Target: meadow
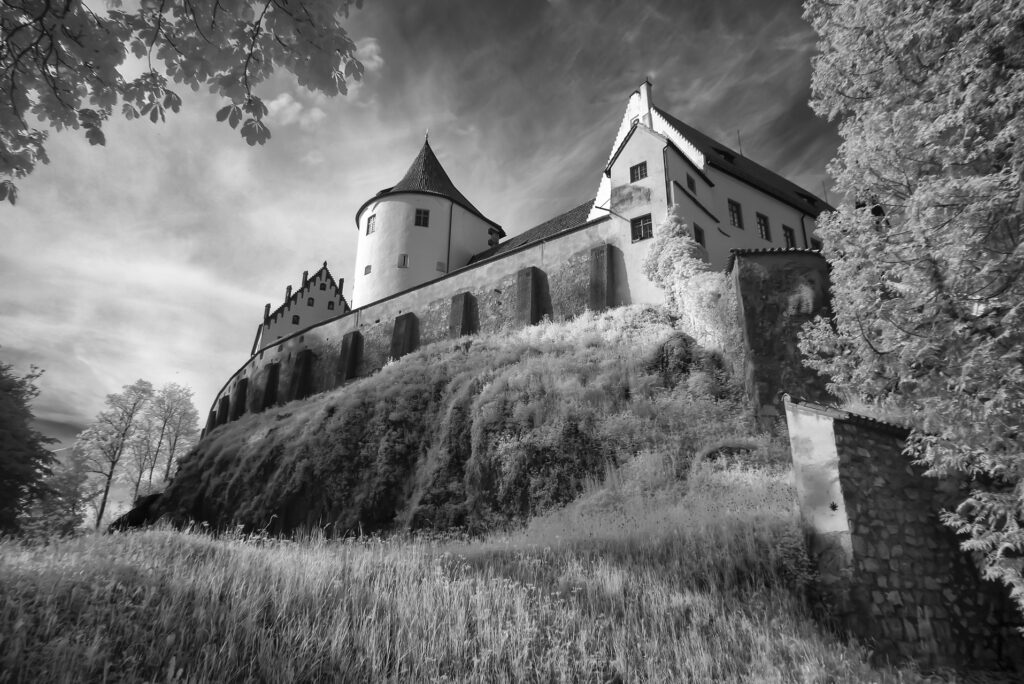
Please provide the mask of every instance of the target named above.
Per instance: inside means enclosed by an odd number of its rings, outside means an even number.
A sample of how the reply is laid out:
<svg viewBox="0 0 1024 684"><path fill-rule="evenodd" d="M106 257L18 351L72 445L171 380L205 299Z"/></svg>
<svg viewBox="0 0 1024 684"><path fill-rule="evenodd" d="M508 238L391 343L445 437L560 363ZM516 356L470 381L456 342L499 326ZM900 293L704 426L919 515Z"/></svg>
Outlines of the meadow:
<svg viewBox="0 0 1024 684"><path fill-rule="evenodd" d="M693 465L684 484L670 484L665 462L642 457L593 486L573 504L533 520L523 529L472 540L440 535L328 539L317 533L290 540L239 534L212 535L164 529L36 543L5 541L0 546L0 682L152 681L173 682L403 681L408 682L729 682L892 682L947 681L946 677L871 665L866 648L839 640L815 623L806 596L810 573L793 507L787 468L702 462Z"/></svg>

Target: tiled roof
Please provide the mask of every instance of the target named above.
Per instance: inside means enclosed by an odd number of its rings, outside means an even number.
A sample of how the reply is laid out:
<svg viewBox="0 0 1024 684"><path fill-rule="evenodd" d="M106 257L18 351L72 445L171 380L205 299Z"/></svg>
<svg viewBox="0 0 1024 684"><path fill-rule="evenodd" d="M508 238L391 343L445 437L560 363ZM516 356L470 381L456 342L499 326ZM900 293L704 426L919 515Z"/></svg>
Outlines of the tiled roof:
<svg viewBox="0 0 1024 684"><path fill-rule="evenodd" d="M737 178L788 204L805 212L814 215L833 208L823 200L766 168L739 154L658 108L653 108L700 151L709 165Z"/></svg>
<svg viewBox="0 0 1024 684"><path fill-rule="evenodd" d="M566 212L513 237L498 245L471 257L470 264L508 252L531 243L536 242L587 223L587 217L593 204L593 199Z"/></svg>
<svg viewBox="0 0 1024 684"><path fill-rule="evenodd" d="M505 235L500 226L486 217L456 188L434 153L427 140L403 177L395 186L382 190L360 207L356 214L357 221L364 208L371 202L390 195L406 192L421 193L440 196L451 200L498 229L503 237Z"/></svg>
<svg viewBox="0 0 1024 684"><path fill-rule="evenodd" d="M731 272L734 265L735 259L738 256L762 254L792 253L812 254L820 256L824 258L820 250L805 248L747 248L743 249L731 249L729 258L726 267L726 272Z"/></svg>

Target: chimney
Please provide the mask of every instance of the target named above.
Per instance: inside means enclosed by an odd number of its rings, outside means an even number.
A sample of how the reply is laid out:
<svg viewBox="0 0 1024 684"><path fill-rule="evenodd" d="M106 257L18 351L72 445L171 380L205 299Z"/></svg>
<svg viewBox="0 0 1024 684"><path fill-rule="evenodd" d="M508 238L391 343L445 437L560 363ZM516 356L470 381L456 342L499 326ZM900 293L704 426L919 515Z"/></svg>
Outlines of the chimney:
<svg viewBox="0 0 1024 684"><path fill-rule="evenodd" d="M286 288L285 303L287 304L290 302L292 294L292 286L288 285Z"/></svg>
<svg viewBox="0 0 1024 684"><path fill-rule="evenodd" d="M639 109L639 120L648 127L652 127L651 109L653 105L652 98L652 84L649 77L646 77L644 81L640 86L638 91L640 96Z"/></svg>
<svg viewBox="0 0 1024 684"><path fill-rule="evenodd" d="M308 284L308 271L303 271L302 284L302 288L306 288Z"/></svg>
<svg viewBox="0 0 1024 684"><path fill-rule="evenodd" d="M270 316L271 306L270 302L265 305L264 318L264 322L266 322L269 318Z"/></svg>

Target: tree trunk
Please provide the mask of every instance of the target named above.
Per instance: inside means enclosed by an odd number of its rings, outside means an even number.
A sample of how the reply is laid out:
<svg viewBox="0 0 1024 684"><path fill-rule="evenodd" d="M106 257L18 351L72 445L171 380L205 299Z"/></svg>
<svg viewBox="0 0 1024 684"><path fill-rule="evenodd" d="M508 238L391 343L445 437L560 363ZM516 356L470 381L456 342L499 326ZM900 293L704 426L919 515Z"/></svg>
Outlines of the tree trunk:
<svg viewBox="0 0 1024 684"><path fill-rule="evenodd" d="M108 498L109 491L113 476L114 469L112 467L108 474L104 474L106 478L100 506L97 517L96 526L96 530L100 529Z"/></svg>
<svg viewBox="0 0 1024 684"><path fill-rule="evenodd" d="M159 452L163 439L168 421L166 417L162 422L160 433L155 451L150 462L148 481L151 489L152 484L153 474L159 458Z"/></svg>

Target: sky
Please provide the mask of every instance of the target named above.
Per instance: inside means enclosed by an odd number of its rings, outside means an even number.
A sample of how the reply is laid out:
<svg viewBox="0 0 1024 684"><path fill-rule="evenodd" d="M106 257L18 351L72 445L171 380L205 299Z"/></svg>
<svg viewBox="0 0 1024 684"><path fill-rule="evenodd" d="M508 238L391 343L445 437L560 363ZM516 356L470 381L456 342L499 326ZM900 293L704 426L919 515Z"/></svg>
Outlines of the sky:
<svg viewBox="0 0 1024 684"><path fill-rule="evenodd" d="M202 418L225 380L246 361L265 303L281 304L286 287L326 262L349 298L357 235L354 213L374 193L397 182L417 154L428 129L432 147L461 193L511 237L594 196L628 97L649 76L655 105L820 196L839 140L833 125L816 118L808 105L815 39L796 0L643 1L629 0L367 0L346 22L367 72L345 97L327 98L304 89L287 73L276 74L256 91L268 105L272 138L264 147L250 147L214 114L225 103L205 93L179 89L184 107L162 124L114 119L105 125L106 147L91 147L78 131L51 132L47 147L51 162L20 181L18 205L0 207L0 360L24 372L33 364L45 370L33 408L41 430L68 445L102 408L105 396L143 377L158 386L172 381L192 388Z"/></svg>

